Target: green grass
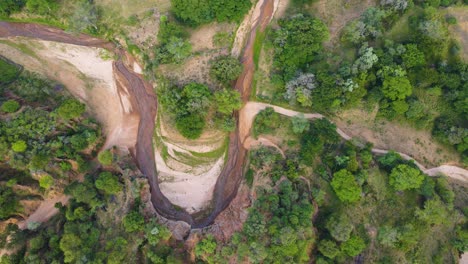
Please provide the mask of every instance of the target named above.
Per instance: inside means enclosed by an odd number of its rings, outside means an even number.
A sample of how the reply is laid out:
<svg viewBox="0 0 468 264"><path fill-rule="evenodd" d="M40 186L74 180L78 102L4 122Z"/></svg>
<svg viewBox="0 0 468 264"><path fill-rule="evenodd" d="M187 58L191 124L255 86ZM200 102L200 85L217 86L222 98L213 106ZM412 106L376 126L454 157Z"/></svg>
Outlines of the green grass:
<svg viewBox="0 0 468 264"><path fill-rule="evenodd" d="M34 51L30 48L28 47L30 46L24 43L16 43L12 41L6 40L0 40L0 44L4 44L14 48L20 51L25 54L35 58L39 60L40 59Z"/></svg>
<svg viewBox="0 0 468 264"><path fill-rule="evenodd" d="M264 40L265 40L266 34L266 30L265 32L261 32L258 30L257 29L256 36L256 37L254 41L253 52L253 59L255 66L256 69L258 69L258 66L261 52Z"/></svg>
<svg viewBox="0 0 468 264"><path fill-rule="evenodd" d="M5 60L0 57L0 83L9 83L16 79L16 76L17 78L19 72L18 68L14 65Z"/></svg>

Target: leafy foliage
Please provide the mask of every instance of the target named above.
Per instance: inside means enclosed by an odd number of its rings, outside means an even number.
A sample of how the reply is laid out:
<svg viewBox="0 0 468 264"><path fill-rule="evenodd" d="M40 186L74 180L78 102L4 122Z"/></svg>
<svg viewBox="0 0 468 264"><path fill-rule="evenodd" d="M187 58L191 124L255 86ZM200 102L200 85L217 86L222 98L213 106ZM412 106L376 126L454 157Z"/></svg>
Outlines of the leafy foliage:
<svg viewBox="0 0 468 264"><path fill-rule="evenodd" d="M211 62L210 71L211 76L221 83L227 86L233 81L237 79L240 74L242 73L243 67L242 65L237 59L230 56L219 56L215 60Z"/></svg>
<svg viewBox="0 0 468 264"><path fill-rule="evenodd" d="M424 179L424 177L419 170L404 164L401 164L392 169L392 171L389 177L389 183L397 190L402 190L415 189L420 187Z"/></svg>
<svg viewBox="0 0 468 264"><path fill-rule="evenodd" d="M340 200L344 202L355 202L359 200L361 196L361 192L362 192L361 188L357 183L353 175L347 170L344 169L337 172L333 176L333 180L331 181L331 185Z"/></svg>
<svg viewBox="0 0 468 264"><path fill-rule="evenodd" d="M275 57L274 64L277 69L284 74L284 79L288 80L292 78L297 70L303 67L314 59L314 57L322 48L322 42L329 38L329 34L326 25L318 19L299 14L291 18L282 20L279 21L280 29L276 30L274 33L273 41L275 49Z"/></svg>

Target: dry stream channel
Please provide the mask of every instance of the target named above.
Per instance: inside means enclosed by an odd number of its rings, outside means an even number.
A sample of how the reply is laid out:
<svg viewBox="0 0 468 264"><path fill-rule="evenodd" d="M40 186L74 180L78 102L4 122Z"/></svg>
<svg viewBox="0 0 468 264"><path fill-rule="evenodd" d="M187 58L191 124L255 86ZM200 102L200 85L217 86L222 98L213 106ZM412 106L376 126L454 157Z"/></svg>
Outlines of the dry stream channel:
<svg viewBox="0 0 468 264"><path fill-rule="evenodd" d="M237 127L235 131L229 134L229 143L227 159L215 185L212 202L210 208L204 212L192 214L173 205L161 191L158 181L158 177L153 146L153 134L155 127L155 119L157 115L158 101L151 84L142 78L144 77L134 70L135 59L130 55L112 43L82 34L72 35L58 29L36 24L0 22L0 39L20 37L71 44L80 46L101 48L114 52L119 58L112 62L112 71L119 99L122 103L124 99L131 105L125 112L122 121L124 126L128 122L137 124L130 126L136 135L133 143L127 146L142 173L147 177L151 190L151 200L156 211L163 216L172 220L179 220L187 222L194 228L200 228L212 224L215 219L230 203L236 195L243 176L243 169L249 144L244 144L248 140L253 140L249 137L253 119L258 111L270 105L248 102L255 68L253 60L253 45L257 32L263 32L272 18L277 1L269 0L264 0L259 2L255 8L254 17L250 19L251 26L246 39L241 60L244 66L244 71L238 79L234 88L240 92L245 106L238 112L234 113L237 120ZM468 171L453 166L449 168L441 166L430 169L420 168L429 174L445 173L453 177L450 172L452 171L458 175L457 180L468 181ZM277 112L287 115L295 115L297 112L273 106ZM322 118L320 114L309 114L308 118ZM338 129L341 136L346 140L350 137ZM384 150L373 150L377 155L387 152Z"/></svg>

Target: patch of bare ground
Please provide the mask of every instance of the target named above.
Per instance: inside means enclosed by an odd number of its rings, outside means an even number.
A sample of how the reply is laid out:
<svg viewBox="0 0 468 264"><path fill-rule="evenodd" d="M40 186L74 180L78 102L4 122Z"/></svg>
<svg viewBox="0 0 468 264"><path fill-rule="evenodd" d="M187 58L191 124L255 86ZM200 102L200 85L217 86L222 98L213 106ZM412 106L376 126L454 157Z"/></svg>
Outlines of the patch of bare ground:
<svg viewBox="0 0 468 264"><path fill-rule="evenodd" d="M468 61L468 6L462 6L460 7L451 7L447 9L448 14L454 16L457 20L457 24L450 27L450 30L453 36L460 42L462 50L461 53L462 58L466 61Z"/></svg>
<svg viewBox="0 0 468 264"><path fill-rule="evenodd" d="M214 50L198 55L194 56L188 59L182 64L171 64L161 65L159 68L160 73L167 78L178 85L183 85L187 84L191 82L196 82L206 84L212 87L217 85L211 80L210 73L210 61L218 56L223 55L228 55L227 51L218 51Z"/></svg>
<svg viewBox="0 0 468 264"><path fill-rule="evenodd" d="M314 15L315 15L327 24L330 32L330 37L329 41L324 44L328 47L333 47L333 44L339 41L340 34L342 29L351 21L357 18L368 8L376 5L376 0L321 0L311 5Z"/></svg>
<svg viewBox="0 0 468 264"><path fill-rule="evenodd" d="M133 109L128 98L128 93L117 91L116 84L114 77L112 61L101 58L103 50L98 48L87 47L61 43L16 37L0 42L0 54L24 66L27 70L39 73L65 85L69 92L77 98L86 103L91 113L103 126L104 133L108 136L105 147L118 146L124 148L133 147L136 141L136 126L138 126L138 118L129 114Z"/></svg>
<svg viewBox="0 0 468 264"><path fill-rule="evenodd" d="M252 202L251 192L248 186L245 183L240 185L237 195L232 201L226 209L220 213L212 225L208 228L208 232L214 235L217 241L221 241L225 242L229 241L234 233L241 230L245 221L247 220L248 214L248 209Z"/></svg>
<svg viewBox="0 0 468 264"><path fill-rule="evenodd" d="M221 32L231 33L235 30L236 26L234 23L213 23L201 26L195 29L190 31L190 41L192 45L192 52L198 52L216 49L217 48L214 44L213 39L216 33Z"/></svg>
<svg viewBox="0 0 468 264"><path fill-rule="evenodd" d="M408 125L384 120L380 119L376 119L376 111L369 113L363 110L357 109L352 109L340 114L332 120L346 133L352 137L361 139L373 143L376 148L385 149L392 149L399 152L405 153L422 163L427 167L450 163L454 164L458 163L459 157L455 151L451 150L439 143L434 139L429 131L422 130L418 130Z"/></svg>

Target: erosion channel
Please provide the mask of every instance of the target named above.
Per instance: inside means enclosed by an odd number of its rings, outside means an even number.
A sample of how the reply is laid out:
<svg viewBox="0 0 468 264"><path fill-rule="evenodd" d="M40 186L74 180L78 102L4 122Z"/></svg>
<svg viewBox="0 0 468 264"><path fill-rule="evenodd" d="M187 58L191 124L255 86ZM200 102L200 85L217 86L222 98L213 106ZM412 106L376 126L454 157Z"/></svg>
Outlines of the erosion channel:
<svg viewBox="0 0 468 264"><path fill-rule="evenodd" d="M130 115L139 117L136 144L129 147L130 152L136 161L140 170L148 179L151 189L151 199L154 207L162 216L174 220L181 220L187 222L194 228L204 227L211 224L219 213L225 209L236 195L240 183L242 179L243 166L247 151L243 146L239 128L239 113L234 113L237 120L237 129L229 135L230 141L227 161L217 180L214 191L211 211L197 217L191 215L185 211L175 207L164 195L159 188L158 179L152 140L158 104L152 85L145 80L141 75L133 71L134 58L123 50L112 43L82 34L74 35L69 34L59 29L36 24L0 22L0 38L21 37L71 44L81 46L103 48L113 52L118 55L118 59L113 62L113 73L119 95L126 94L131 104ZM253 22L241 60L244 65L244 71L235 84L235 88L241 93L244 104L248 101L254 71L253 56L253 44L257 31L264 31L273 13L273 1L266 1L260 2L260 16Z"/></svg>

